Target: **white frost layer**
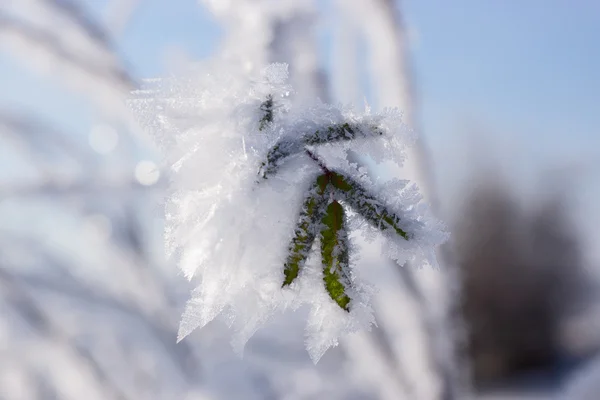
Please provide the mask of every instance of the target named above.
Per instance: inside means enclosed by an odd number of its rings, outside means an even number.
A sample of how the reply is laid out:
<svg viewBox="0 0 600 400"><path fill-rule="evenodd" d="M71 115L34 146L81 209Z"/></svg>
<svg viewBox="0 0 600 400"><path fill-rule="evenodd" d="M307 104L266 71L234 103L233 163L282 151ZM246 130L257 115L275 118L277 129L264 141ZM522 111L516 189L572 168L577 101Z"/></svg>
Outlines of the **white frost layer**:
<svg viewBox="0 0 600 400"><path fill-rule="evenodd" d="M185 276L198 284L182 318L179 340L219 316L225 319L234 332L232 346L241 353L247 340L275 313L309 304L311 308L306 326L307 350L315 363L343 335L369 328L374 321L370 301L373 290L354 275L350 312L343 311L330 298L324 288L319 258L315 253L289 288L282 289L283 267L305 193L321 170L305 152L287 157L276 173L265 180L257 176L260 166L270 149L282 139L291 140L331 125L347 122L358 127L367 137L376 125L384 135L314 146L311 150L330 168L350 176L402 218L402 228L414 236L409 241L389 232L383 232L387 240L386 255L401 262L409 260L420 265L436 265L434 247L447 239L444 227L431 217L416 188L402 181L387 183L383 186L370 180L364 172L347 160L348 149L359 152L379 162L404 160L404 149L414 141L413 133L403 124L401 115L397 110L360 114L348 109L317 103L305 110L290 109L291 88L286 85L287 65L271 64L260 76L250 77L233 63L214 62L191 70L188 75L155 82L154 87L137 93L139 99L131 102L141 121L163 146L172 184L165 206L167 254L176 257ZM259 106L271 94L275 102L274 122L262 132L258 128L263 113ZM379 231L351 213L350 227L361 232L368 241Z"/></svg>
<svg viewBox="0 0 600 400"><path fill-rule="evenodd" d="M580 371L576 372L570 380L566 384L561 394L557 396L557 400L594 400L599 398L600 394L600 357L596 357L596 359L592 361Z"/></svg>

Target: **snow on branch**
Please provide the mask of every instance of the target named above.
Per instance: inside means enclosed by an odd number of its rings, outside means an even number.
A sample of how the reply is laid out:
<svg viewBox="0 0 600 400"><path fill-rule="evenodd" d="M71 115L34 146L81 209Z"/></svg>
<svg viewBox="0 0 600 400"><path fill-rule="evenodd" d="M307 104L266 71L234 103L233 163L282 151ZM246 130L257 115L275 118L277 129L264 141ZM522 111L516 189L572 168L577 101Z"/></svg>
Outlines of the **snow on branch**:
<svg viewBox="0 0 600 400"><path fill-rule="evenodd" d="M347 157L349 149L364 154L378 161L403 161L406 147L414 141L414 134L402 123L402 115L396 110L386 110L377 114L357 112L316 102L306 109L297 110L290 106L293 92L287 83L287 64L271 64L259 77L248 77L241 69L215 61L174 80L157 82L151 97L146 90L133 104L140 117L163 143L172 184L165 204L167 253L176 256L184 275L198 284L188 304L180 326L179 339L221 315L234 331L233 346L240 352L253 333L276 312L308 304L312 308L307 325L307 350L315 362L345 334L369 328L374 321L370 304L373 288L361 280L356 268L356 231L369 241L376 233L386 237L385 254L402 263L412 259L417 265L436 265L433 249L448 237L443 225L432 217L414 185L399 181L379 185ZM313 251L314 244L319 242L320 252Z"/></svg>

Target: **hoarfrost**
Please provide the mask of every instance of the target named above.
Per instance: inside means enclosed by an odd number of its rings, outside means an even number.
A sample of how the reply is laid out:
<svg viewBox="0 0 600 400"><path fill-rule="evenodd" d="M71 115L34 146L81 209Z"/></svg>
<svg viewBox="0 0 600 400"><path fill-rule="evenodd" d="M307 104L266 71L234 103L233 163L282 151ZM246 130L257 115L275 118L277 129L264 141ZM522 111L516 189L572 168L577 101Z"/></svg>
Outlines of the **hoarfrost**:
<svg viewBox="0 0 600 400"><path fill-rule="evenodd" d="M348 312L339 307L325 291L319 257L315 250L292 284L283 288L283 268L305 194L323 169L314 161L315 156L331 170L349 177L400 217L402 229L410 234L410 240L400 237L390 229L382 231L371 226L349 209L349 227L358 229L366 241L379 231L387 238L384 253L402 263L409 260L435 267L434 247L444 241L447 235L442 224L431 217L415 186L401 180L384 185L374 182L348 158L348 151L360 152L378 162L403 162L406 147L414 142L414 134L402 121L402 115L396 110L360 114L349 108L332 106L317 101L308 109L298 110L291 107L292 89L287 83L287 64L271 64L258 76L249 76L242 66L217 60L189 68L186 75L147 82L147 87L137 92L130 104L145 127L163 147L166 166L170 174L171 186L165 202L165 241L168 255L176 259L185 276L197 283L182 318L178 340L217 317L224 319L233 331L232 346L241 354L248 339L276 313L308 304L311 308L306 327L306 345L312 359L316 363L329 347L337 345L340 336L370 328L374 321L370 300L375 290L353 271L349 279L352 284L347 294L353 302ZM259 174L269 153L277 144L282 144L281 157L274 165L276 172L264 180ZM340 127L335 141L327 140L327 127ZM265 118L267 99L272 99L272 114ZM352 205L354 200L349 195L345 203Z"/></svg>

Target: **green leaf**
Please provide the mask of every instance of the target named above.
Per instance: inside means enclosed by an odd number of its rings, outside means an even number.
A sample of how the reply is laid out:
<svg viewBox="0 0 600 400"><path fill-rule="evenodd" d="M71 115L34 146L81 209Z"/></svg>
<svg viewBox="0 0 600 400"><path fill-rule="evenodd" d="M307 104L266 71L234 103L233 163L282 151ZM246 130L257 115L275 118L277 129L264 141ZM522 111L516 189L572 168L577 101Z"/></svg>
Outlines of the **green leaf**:
<svg viewBox="0 0 600 400"><path fill-rule="evenodd" d="M259 175L266 179L271 175L275 174L285 158L303 151L306 145L316 145L341 141L351 140L360 136L364 137L371 136L364 133L358 126L347 123L332 125L323 130L318 130L310 134L305 135L300 139L295 140L287 139L282 140L271 148L267 155L267 159L261 165L259 171ZM265 115L260 121L260 131L269 123L272 122L272 97L270 103L268 99L261 106L261 110L265 111ZM378 128L373 127L370 132L377 137L384 133Z"/></svg>
<svg viewBox="0 0 600 400"><path fill-rule="evenodd" d="M321 235L321 251L323 267L323 278L326 289L332 299L344 310L349 311L349 307L350 299L346 293L346 287L350 284L349 273L349 255L347 231L345 225L345 219L344 210L341 204L336 201L332 201L327 207L324 217L322 218L323 228Z"/></svg>
<svg viewBox="0 0 600 400"><path fill-rule="evenodd" d="M306 196L298 219L298 223L295 229L294 236L289 246L289 253L284 268L284 281L282 286L290 285L298 275L300 270L305 263L316 237L319 222L322 217L326 205L325 190L325 186L319 183L319 177L313 185Z"/></svg>
<svg viewBox="0 0 600 400"><path fill-rule="evenodd" d="M400 217L389 210L382 202L378 200L359 184L350 178L337 173L332 172L331 183L337 190L342 199L346 201L354 210L365 218L368 222L382 230L390 229L394 230L397 234L407 240L409 240L409 235L400 226Z"/></svg>
<svg viewBox="0 0 600 400"><path fill-rule="evenodd" d="M346 123L341 124L335 124L328 127L326 129L318 130L308 135L304 136L304 143L308 145L315 145L355 139L357 137L367 137L373 135L380 136L384 133L378 128L373 128L371 134L365 134L357 125Z"/></svg>

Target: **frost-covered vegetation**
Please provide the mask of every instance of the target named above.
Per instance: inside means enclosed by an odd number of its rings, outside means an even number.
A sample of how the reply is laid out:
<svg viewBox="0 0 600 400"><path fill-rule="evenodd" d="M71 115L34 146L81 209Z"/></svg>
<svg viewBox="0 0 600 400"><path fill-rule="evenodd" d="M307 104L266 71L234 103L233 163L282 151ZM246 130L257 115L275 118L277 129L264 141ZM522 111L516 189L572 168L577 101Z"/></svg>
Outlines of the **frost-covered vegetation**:
<svg viewBox="0 0 600 400"><path fill-rule="evenodd" d="M340 335L369 327L374 322L369 299L373 289L362 283L351 268L352 258L357 256L351 232L363 232L362 240L371 240L377 230L387 238L383 255L402 265L409 261L416 266L437 266L434 250L447 237L442 225L430 216L415 185L405 181L373 182L364 167L347 158L350 150L377 162L390 161L400 163L405 159L405 147L414 141L414 134L402 121L401 113L396 110L360 114L348 108L334 107L318 102L300 109L293 108L293 89L287 85L287 65L272 64L259 76L254 78L232 68L225 72L222 63L216 62L203 68L195 69L183 77L170 79L138 94L145 97L132 104L157 137L169 137L170 142L163 148L172 183L166 206L166 236L168 254L176 254L184 274L197 280L198 285L183 317L180 339L196 327L205 325L222 312L229 318L236 333L235 343L239 350L255 331L275 312L309 303L312 309L308 323L307 343L312 359L318 361L326 348L336 344ZM320 243L320 269L308 264L315 241Z"/></svg>
<svg viewBox="0 0 600 400"><path fill-rule="evenodd" d="M0 343L0 398L9 400L36 399L399 399L452 400L470 397L456 343L463 327L455 313L459 279L452 250L436 255L432 250L447 237L442 225L430 215L426 203L443 204L429 176L432 165L420 139L408 57L412 44L397 0L205 0L194 2L127 0L7 0L0 2L0 163ZM173 64L170 73L162 67L162 53L173 32L188 31L190 24L218 23L222 32L218 47L207 59ZM564 391L567 399L593 397L597 370L593 366ZM366 93L373 110L337 105L362 103ZM516 339L521 348L537 341ZM551 241L552 250L571 248ZM331 59L322 59L324 41ZM180 6L190 14L172 15Z"/></svg>
<svg viewBox="0 0 600 400"><path fill-rule="evenodd" d="M311 29L319 17L313 1L261 1L202 2L227 32L218 56L177 76L140 82L124 60L120 39L130 19L145 2L127 1L87 4L73 0L15 0L0 4L1 65L28 87L2 93L15 102L3 107L0 154L10 166L1 173L2 316L0 379L3 399L47 399L362 398L432 398L456 392L449 334L437 335L445 322L445 274L433 268L403 269L378 251L379 246L396 259L435 260L430 247L446 235L424 235L441 229L420 206L415 184L427 195L426 184L409 174L401 176L405 181L379 181L357 165L356 151L369 150L373 159L392 156L397 165L414 163L410 126L411 116L402 85L402 52L394 53L394 62L377 76L386 76L375 110L385 105L402 107L404 116L388 110L359 114L350 108L328 106L316 100L356 101L344 95L336 99L339 75L323 71ZM310 150L326 167L363 187L362 199L376 200L387 212L371 208L366 220L339 196L347 220L350 287L343 290L350 300L345 310L327 293L317 235L311 254L293 282L285 287L285 265L308 186L324 172L305 150ZM265 180L258 169L281 138L328 128L347 124L357 137L349 142L309 143ZM170 259L180 261L188 277L211 283L196 293L213 302L196 307L192 298L180 335L220 312L222 317L176 345L177 323L190 288L177 275L175 266L164 262L163 250L157 241L165 210ZM355 7L344 1L335 6L340 10L359 9L380 20L378 39L371 35L373 46L404 39L388 2L356 2ZM190 210L204 210L208 200L217 200L215 214L231 216L230 223L209 219L205 237L194 230L202 216L186 214ZM294 91L283 82L281 69L271 68L268 80L259 70L274 61L288 62ZM230 270L211 269L201 263L191 243L224 266ZM227 329L220 320L235 328L234 347L240 351L248 338L243 359L231 353ZM247 240L254 254L222 251L238 248L234 238ZM224 226L231 234L218 250L214 236ZM379 229L390 222L413 239ZM344 259L330 245L325 252L329 260ZM153 204L168 194L157 220ZM317 366L312 363L339 339L341 346L327 351ZM273 99L272 117L265 118L269 95ZM361 137L377 124L377 138ZM354 61L336 57L349 72ZM255 218L262 198L265 219ZM202 158L211 148L226 152ZM383 216L383 224L371 224L374 215ZM210 144L194 154L194 143ZM377 51L370 62L377 65L382 53ZM343 85L346 90L359 83L353 79ZM154 112L154 105L177 113ZM345 12L337 14L343 21L353 18ZM339 225L328 224L340 237ZM167 157L161 166L157 153ZM251 267L250 260L265 261ZM286 307L296 312L278 313ZM313 360L303 350L307 344ZM329 216L341 213L338 206Z"/></svg>

